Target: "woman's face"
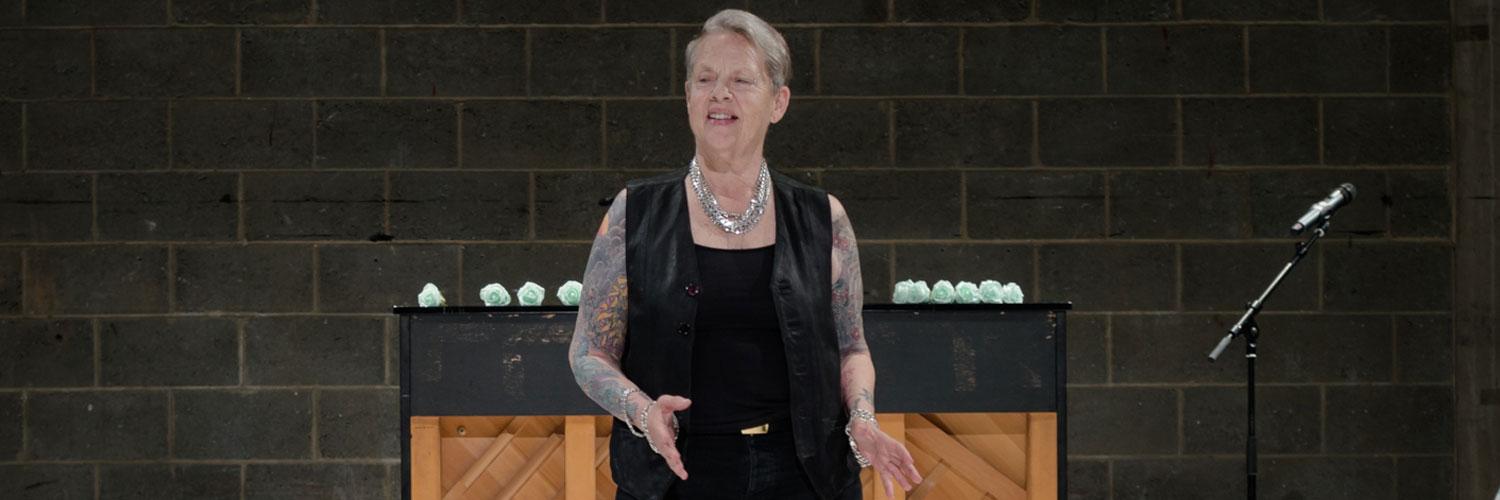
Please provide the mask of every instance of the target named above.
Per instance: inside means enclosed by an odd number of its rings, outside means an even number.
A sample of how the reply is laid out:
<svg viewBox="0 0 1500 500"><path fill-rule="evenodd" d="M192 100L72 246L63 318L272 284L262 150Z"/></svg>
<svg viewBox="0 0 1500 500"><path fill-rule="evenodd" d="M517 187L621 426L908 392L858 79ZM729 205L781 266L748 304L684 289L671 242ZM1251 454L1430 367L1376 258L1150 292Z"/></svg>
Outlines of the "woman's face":
<svg viewBox="0 0 1500 500"><path fill-rule="evenodd" d="M699 152L735 156L759 153L770 123L778 122L786 110L790 92L786 86L776 88L764 66L762 56L747 39L735 33L715 33L702 37L696 47L695 59L685 86L690 124Z"/></svg>

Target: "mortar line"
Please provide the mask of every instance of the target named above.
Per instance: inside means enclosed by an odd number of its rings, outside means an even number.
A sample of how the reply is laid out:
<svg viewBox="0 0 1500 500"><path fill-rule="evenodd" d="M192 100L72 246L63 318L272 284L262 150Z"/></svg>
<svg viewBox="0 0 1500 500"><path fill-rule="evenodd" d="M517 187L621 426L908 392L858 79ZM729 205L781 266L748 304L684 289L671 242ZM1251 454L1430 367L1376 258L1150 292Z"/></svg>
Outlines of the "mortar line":
<svg viewBox="0 0 1500 500"><path fill-rule="evenodd" d="M537 210L536 203L536 172L528 172L528 226L527 239L532 241L536 240L536 214Z"/></svg>
<svg viewBox="0 0 1500 500"><path fill-rule="evenodd" d="M1042 166L1040 159L1040 141L1039 137L1040 133L1039 121L1040 121L1039 99L1031 100L1031 133L1032 131L1030 157L1033 168Z"/></svg>
<svg viewBox="0 0 1500 500"><path fill-rule="evenodd" d="M1403 377L1400 368L1400 363L1401 353L1398 348L1399 344L1399 334L1397 326L1397 316L1390 316L1390 345L1393 355L1391 359L1391 379L1393 383L1400 383Z"/></svg>
<svg viewBox="0 0 1500 500"><path fill-rule="evenodd" d="M1105 360L1106 376L1105 385L1113 385L1114 381L1113 362L1113 320L1114 316L1111 314L1105 314Z"/></svg>
<svg viewBox="0 0 1500 500"><path fill-rule="evenodd" d="M1326 165L1325 143L1326 130L1324 112L1324 98L1317 98L1317 110L1318 146L1317 157L1318 165Z"/></svg>
<svg viewBox="0 0 1500 500"><path fill-rule="evenodd" d="M909 101L1015 101L1039 99L1054 100L1110 100L1131 99L1160 100L1174 97L1252 100L1278 98L1378 98L1403 100L1440 99L1451 97L1446 94L1434 92L1407 92L1393 94L1377 91L1364 92L1257 92L1253 96L1236 92L1226 93L1191 92L1177 93L1158 93L1138 92L1103 95L1097 92L1081 94L962 94L952 93L930 94L881 94L859 95L836 94L820 95L817 99L832 101L881 101L893 99ZM521 95L451 96L403 95L386 96L385 101L442 102L462 101L469 102L559 102L598 101L602 96L595 94L525 96ZM241 96L238 101L275 103L320 101L343 102L366 102L374 97L342 96ZM47 98L46 103L88 103L159 102L165 100L160 97L105 96L97 98L83 97ZM619 95L607 96L609 100L643 102L682 101L682 94L660 95ZM220 96L180 96L171 99L181 102L221 102L227 98ZM0 97L0 103L27 103L36 101L11 97Z"/></svg>
<svg viewBox="0 0 1500 500"><path fill-rule="evenodd" d="M1242 68L1243 88L1245 93L1248 94L1251 92L1250 73L1250 37L1249 26L1242 26Z"/></svg>
<svg viewBox="0 0 1500 500"><path fill-rule="evenodd" d="M236 319L236 333L238 373L238 387L245 387L247 382L246 345L246 327L248 320L243 318Z"/></svg>
<svg viewBox="0 0 1500 500"><path fill-rule="evenodd" d="M392 331L390 318L382 319L382 382L386 384L391 384L392 373L391 366L392 362L391 335Z"/></svg>
<svg viewBox="0 0 1500 500"><path fill-rule="evenodd" d="M464 256L466 252L467 245L459 245L457 249L457 256L456 260L457 268L457 286L458 294L454 297L458 299L455 305L463 304L466 296L464 278Z"/></svg>
<svg viewBox="0 0 1500 500"><path fill-rule="evenodd" d="M1327 452L1327 386L1319 386L1320 406L1319 449L1320 453L1326 454Z"/></svg>
<svg viewBox="0 0 1500 500"><path fill-rule="evenodd" d="M1108 36L1108 27L1101 26L1099 31L1100 45L1100 53L1101 63L1100 67L1101 77L1101 93L1105 94L1109 94L1108 77L1108 46L1107 42Z"/></svg>
<svg viewBox="0 0 1500 500"><path fill-rule="evenodd" d="M90 96L94 97L98 97L97 90L97 28L90 27L89 32L89 53L90 75Z"/></svg>
<svg viewBox="0 0 1500 500"><path fill-rule="evenodd" d="M166 102L166 124L165 122L166 135L165 140L167 152L165 169L169 171L173 170L175 166L174 133L174 129L173 122L175 118L175 101L169 98Z"/></svg>
<svg viewBox="0 0 1500 500"><path fill-rule="evenodd" d="M20 393L21 407L21 447L20 457L30 457L31 453L30 449L31 445L29 420L30 392L24 388Z"/></svg>
<svg viewBox="0 0 1500 500"><path fill-rule="evenodd" d="M1184 276L1183 261L1183 245L1179 243L1175 245L1175 273L1176 311L1185 311L1183 293L1184 283L1183 274Z"/></svg>
<svg viewBox="0 0 1500 500"><path fill-rule="evenodd" d="M836 21L775 23L778 29L807 29L824 27L886 29L927 28L1088 27L1112 26L1121 27L1250 26L1419 26L1440 27L1450 25L1450 20L1370 20L1348 21L1288 20L1231 20L1195 19L1191 20L1122 21L1110 20L1086 21L900 21L898 25L885 21L840 22ZM500 23L450 23L383 23L380 27L391 29L524 29L528 28L545 29L684 29L695 30L701 27L701 23L667 22L646 22ZM276 29L305 28L325 30L342 29L376 29L371 24L353 24L292 22L257 24L250 29ZM83 24L61 24L35 27L23 26L0 27L0 31L18 31L23 30L54 31L90 29L98 26ZM162 23L109 25L108 29L162 29ZM247 25L228 23L191 24L192 29L231 29Z"/></svg>
<svg viewBox="0 0 1500 500"><path fill-rule="evenodd" d="M321 308L320 297L320 288L321 284L320 273L321 249L320 245L315 244L310 247L312 268L311 272L312 276L312 310L314 313L319 312Z"/></svg>
<svg viewBox="0 0 1500 500"><path fill-rule="evenodd" d="M901 279L896 274L898 256L895 244L888 244L887 248L888 262L887 262L889 281L886 285L885 291L890 292L893 290L893 285Z"/></svg>
<svg viewBox="0 0 1500 500"><path fill-rule="evenodd" d="M177 269L176 248L175 244L168 243L167 246L167 277L168 313L173 313L177 312L176 273Z"/></svg>
<svg viewBox="0 0 1500 500"><path fill-rule="evenodd" d="M1033 245L1031 249L1032 251L1032 268L1033 288L1032 292L1034 297L1040 297L1041 281L1041 267L1040 263L1041 255L1041 250L1040 245Z"/></svg>
<svg viewBox="0 0 1500 500"><path fill-rule="evenodd" d="M1392 222L1392 210L1388 207L1383 208L1384 222L1385 235L1390 236L1395 234L1394 230L1394 226ZM1384 185L1385 193L1395 193L1392 189L1391 177L1389 172L1386 172L1381 175ZM1457 219L1449 219L1453 220Z"/></svg>
<svg viewBox="0 0 1500 500"><path fill-rule="evenodd" d="M1177 96L1174 100L1174 112L1176 148L1175 166L1184 166L1185 127L1184 122L1183 99Z"/></svg>
<svg viewBox="0 0 1500 500"><path fill-rule="evenodd" d="M895 0L887 0L886 4L886 8L887 12L886 19L887 22L895 22Z"/></svg>
<svg viewBox="0 0 1500 500"><path fill-rule="evenodd" d="M245 174L241 173L236 175L237 187L237 200L236 204L237 214L237 239L242 243L248 243L246 218L245 185Z"/></svg>
<svg viewBox="0 0 1500 500"><path fill-rule="evenodd" d="M958 29L956 54L957 64L957 94L962 95L966 94L965 75L965 61L964 57L965 37L966 29L960 26Z"/></svg>
<svg viewBox="0 0 1500 500"><path fill-rule="evenodd" d="M380 61L379 72L380 70L379 83L380 95L383 97L388 95L387 52L387 42L386 29L382 28L378 30L379 52Z"/></svg>
<svg viewBox="0 0 1500 500"><path fill-rule="evenodd" d="M1392 43L1391 39L1393 30L1391 26L1385 26L1384 30L1385 68L1384 76L1385 78L1385 90L1388 94L1392 92L1392 61L1393 57L1392 50Z"/></svg>
<svg viewBox="0 0 1500 500"><path fill-rule="evenodd" d="M175 458L175 423L176 417L175 394L171 389L166 390L167 406L167 430L166 434L167 458Z"/></svg>
<svg viewBox="0 0 1500 500"><path fill-rule="evenodd" d="M457 168L461 170L465 168L464 141L464 120L465 102L460 101L455 104L456 122L455 134L456 152L456 160Z"/></svg>
<svg viewBox="0 0 1500 500"><path fill-rule="evenodd" d="M677 59L678 47L678 30L669 28L668 69L667 73L669 82L667 87L671 95L678 95L679 86L684 82L670 82L678 67ZM683 80L686 81L688 77L688 70L684 68Z"/></svg>
<svg viewBox="0 0 1500 500"><path fill-rule="evenodd" d="M1103 184L1104 208L1103 206L1104 231L1103 235L1105 239L1113 238L1112 217L1112 185L1113 173L1107 171L1102 174Z"/></svg>
<svg viewBox="0 0 1500 500"><path fill-rule="evenodd" d="M895 165L896 161L896 113L897 103L893 100L887 101L887 128L888 136L887 140L888 156L886 160L886 165Z"/></svg>
<svg viewBox="0 0 1500 500"><path fill-rule="evenodd" d="M529 97L533 95L532 88L532 77L533 79L532 62L533 35L531 28L523 29L523 47L524 73L524 95ZM601 0L601 19L603 16L603 3Z"/></svg>
<svg viewBox="0 0 1500 500"><path fill-rule="evenodd" d="M99 221L98 185L99 181L99 174L90 174L91 217L91 225L90 230L92 242L100 240L100 235L101 231Z"/></svg>
<svg viewBox="0 0 1500 500"><path fill-rule="evenodd" d="M821 62L821 48L822 28L813 29L813 68L814 72L813 77L814 82L813 93L816 95L822 95Z"/></svg>
<svg viewBox="0 0 1500 500"><path fill-rule="evenodd" d="M96 388L102 386L102 333L100 320L96 318L91 320L92 352L93 384Z"/></svg>
<svg viewBox="0 0 1500 500"><path fill-rule="evenodd" d="M239 496L240 500L246 500L246 494L245 492L247 480L246 480L248 464L242 463L239 466L240 477L239 475Z"/></svg>
<svg viewBox="0 0 1500 500"><path fill-rule="evenodd" d="M464 5L464 0L454 0L455 8L455 15L454 22L457 24L463 24L464 13L463 9Z"/></svg>
<svg viewBox="0 0 1500 500"><path fill-rule="evenodd" d="M92 486L93 498L97 500L101 498L100 478L100 464L93 464L91 468L92 470Z"/></svg>
<svg viewBox="0 0 1500 500"><path fill-rule="evenodd" d="M960 171L960 184L959 201L960 209L959 218L960 228L959 238L964 241L970 238L967 230L968 224L967 171Z"/></svg>
<svg viewBox="0 0 1500 500"><path fill-rule="evenodd" d="M391 208L392 194L392 182L390 169L383 172L383 194L384 198L382 206L383 212L383 231L386 236L392 235Z"/></svg>
<svg viewBox="0 0 1500 500"><path fill-rule="evenodd" d="M609 165L608 160L608 100L600 100L600 107L599 140L600 141L599 166L604 169Z"/></svg>
<svg viewBox="0 0 1500 500"><path fill-rule="evenodd" d="M318 168L319 148L319 137L318 133L319 123L319 100L311 100L311 126L312 154L310 160L310 167L315 170Z"/></svg>
<svg viewBox="0 0 1500 500"><path fill-rule="evenodd" d="M234 95L238 97L242 95L242 74L243 70L242 47L243 42L241 29L235 29L235 39L234 56L235 60L234 75L235 82L234 87Z"/></svg>
<svg viewBox="0 0 1500 500"><path fill-rule="evenodd" d="M32 309L29 300L28 286L30 282L29 275L29 259L30 249L24 247L20 250L21 272L21 277L20 302L21 306L20 310L23 315L29 313Z"/></svg>
<svg viewBox="0 0 1500 500"><path fill-rule="evenodd" d="M315 460L320 459L322 455L320 448L320 442L318 438L319 430L318 431L319 409L321 394L321 389L315 388L308 394L311 401L310 421L311 420L310 432L311 442L311 458Z"/></svg>
<svg viewBox="0 0 1500 500"><path fill-rule="evenodd" d="M1185 455L1185 398L1184 389L1179 387L1174 391L1176 399L1177 421L1177 437L1178 441L1177 452L1178 455Z"/></svg>
<svg viewBox="0 0 1500 500"><path fill-rule="evenodd" d="M28 171L29 155L28 135L29 123L29 105L26 103L21 103L20 143L20 167L23 172Z"/></svg>

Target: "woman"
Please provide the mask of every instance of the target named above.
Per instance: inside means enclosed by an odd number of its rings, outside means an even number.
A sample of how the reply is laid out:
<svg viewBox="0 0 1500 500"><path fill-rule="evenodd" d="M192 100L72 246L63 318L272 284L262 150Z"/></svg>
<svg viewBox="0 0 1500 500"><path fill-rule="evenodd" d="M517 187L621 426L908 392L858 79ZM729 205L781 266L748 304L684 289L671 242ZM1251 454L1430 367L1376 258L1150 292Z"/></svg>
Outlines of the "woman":
<svg viewBox="0 0 1500 500"><path fill-rule="evenodd" d="M870 466L881 472L888 495L894 479L905 490L922 481L906 448L879 429L874 418L874 368L861 330L862 284L854 233L842 205L830 195L769 171L762 154L769 125L780 120L789 106L789 54L783 37L761 19L744 11L725 10L710 18L687 49L686 105L697 150L687 169L632 183L617 195L596 236L587 269L569 362L583 391L616 418L611 438L612 473L621 498L861 498L858 467Z"/></svg>

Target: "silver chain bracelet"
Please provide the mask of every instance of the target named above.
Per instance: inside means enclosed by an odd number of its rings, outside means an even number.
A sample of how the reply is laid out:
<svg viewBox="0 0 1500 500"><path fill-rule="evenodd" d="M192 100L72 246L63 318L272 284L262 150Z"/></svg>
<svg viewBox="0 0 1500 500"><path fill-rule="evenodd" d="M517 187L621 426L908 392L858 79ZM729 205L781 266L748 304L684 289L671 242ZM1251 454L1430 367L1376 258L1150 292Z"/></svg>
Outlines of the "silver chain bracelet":
<svg viewBox="0 0 1500 500"><path fill-rule="evenodd" d="M618 404L622 410L624 410L626 416L625 421L630 432L637 437L646 437L645 432L639 429L630 418L626 405L629 395L636 390L632 388L624 388L619 397Z"/></svg>
<svg viewBox="0 0 1500 500"><path fill-rule="evenodd" d="M651 438L649 427L649 411L657 405L657 401L653 400L641 413L642 427L645 432L645 438L651 450L659 455L661 454L655 443ZM672 415L672 426L675 438L679 428L677 418L674 412Z"/></svg>
<svg viewBox="0 0 1500 500"><path fill-rule="evenodd" d="M856 408L850 411L850 419L846 424L844 431L848 439L851 451L858 465L862 468L871 466L871 464L868 458L861 454L852 435L851 427L855 417L866 422L878 429L878 423L873 413L862 408Z"/></svg>

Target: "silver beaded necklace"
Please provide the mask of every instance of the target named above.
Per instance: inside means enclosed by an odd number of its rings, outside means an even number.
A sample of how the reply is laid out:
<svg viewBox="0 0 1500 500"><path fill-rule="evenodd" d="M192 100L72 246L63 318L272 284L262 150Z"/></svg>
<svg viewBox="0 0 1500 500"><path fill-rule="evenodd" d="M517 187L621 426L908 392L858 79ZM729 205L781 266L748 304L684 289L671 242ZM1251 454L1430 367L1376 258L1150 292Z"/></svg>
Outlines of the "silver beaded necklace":
<svg viewBox="0 0 1500 500"><path fill-rule="evenodd" d="M766 161L762 161L755 190L755 196L751 199L747 208L742 214L731 214L721 209L717 200L709 188L695 157L689 167L689 178L706 216L725 232L737 235L742 235L750 231L762 218L769 193L769 173Z"/></svg>

